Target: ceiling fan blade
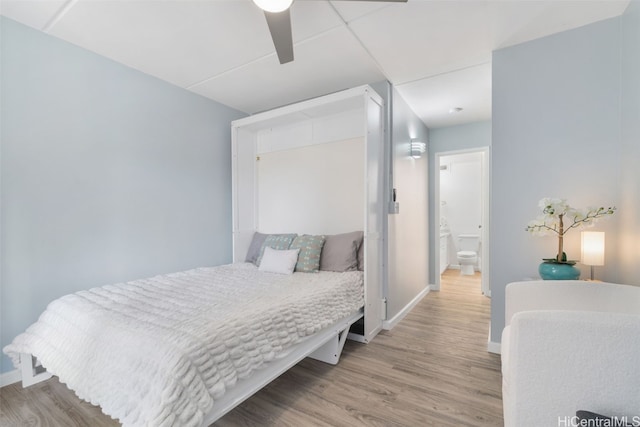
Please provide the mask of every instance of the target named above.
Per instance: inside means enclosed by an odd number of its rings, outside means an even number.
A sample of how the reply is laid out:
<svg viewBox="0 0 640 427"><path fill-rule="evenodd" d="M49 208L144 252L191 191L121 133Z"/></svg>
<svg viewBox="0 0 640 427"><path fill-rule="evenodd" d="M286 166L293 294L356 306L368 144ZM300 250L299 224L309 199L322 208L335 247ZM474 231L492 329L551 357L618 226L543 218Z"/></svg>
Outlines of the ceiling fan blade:
<svg viewBox="0 0 640 427"><path fill-rule="evenodd" d="M292 31L291 27L290 12L288 8L286 11L276 13L268 12L264 12L272 38L280 63L283 64L293 61L294 57L293 52Z"/></svg>

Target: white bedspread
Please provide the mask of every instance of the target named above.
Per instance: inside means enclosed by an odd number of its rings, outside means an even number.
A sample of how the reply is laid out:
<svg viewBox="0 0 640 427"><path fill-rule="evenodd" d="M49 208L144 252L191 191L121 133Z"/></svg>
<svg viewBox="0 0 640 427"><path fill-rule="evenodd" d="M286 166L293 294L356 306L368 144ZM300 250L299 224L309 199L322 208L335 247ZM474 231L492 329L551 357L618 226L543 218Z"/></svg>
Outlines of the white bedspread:
<svg viewBox="0 0 640 427"><path fill-rule="evenodd" d="M199 426L205 414L211 410L215 401L240 378L245 378L288 348L308 336L355 312L363 306L363 281L361 272L337 273L298 273L288 276L260 272L251 264L236 264L210 268L204 268L88 290L65 296L51 303L37 322L3 349L19 367L19 353L30 353L37 357L48 371L55 375L81 398L101 407L103 411L128 426Z"/></svg>

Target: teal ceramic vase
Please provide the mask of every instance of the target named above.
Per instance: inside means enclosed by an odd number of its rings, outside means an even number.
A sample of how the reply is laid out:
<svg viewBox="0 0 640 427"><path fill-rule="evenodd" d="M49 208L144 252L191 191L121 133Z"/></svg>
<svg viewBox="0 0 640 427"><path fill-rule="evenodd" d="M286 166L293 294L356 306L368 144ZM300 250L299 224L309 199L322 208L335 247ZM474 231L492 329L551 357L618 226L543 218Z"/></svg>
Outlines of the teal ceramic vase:
<svg viewBox="0 0 640 427"><path fill-rule="evenodd" d="M548 262L544 262L539 265L538 271L542 279L547 280L575 280L579 279L580 274L580 270L571 264L561 263Z"/></svg>

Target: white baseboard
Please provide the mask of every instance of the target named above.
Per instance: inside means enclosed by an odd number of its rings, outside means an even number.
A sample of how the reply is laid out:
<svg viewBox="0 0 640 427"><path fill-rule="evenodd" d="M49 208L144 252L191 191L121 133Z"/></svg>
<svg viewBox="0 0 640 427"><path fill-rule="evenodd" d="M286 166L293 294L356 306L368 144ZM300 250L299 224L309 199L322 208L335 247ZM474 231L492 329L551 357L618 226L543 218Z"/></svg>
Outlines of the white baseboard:
<svg viewBox="0 0 640 427"><path fill-rule="evenodd" d="M491 321L489 324L487 340L487 351L491 353L497 354L501 354L501 343L497 342L491 341Z"/></svg>
<svg viewBox="0 0 640 427"><path fill-rule="evenodd" d="M498 354L502 354L502 345L498 342L487 340L487 351L490 353Z"/></svg>
<svg viewBox="0 0 640 427"><path fill-rule="evenodd" d="M19 370L15 369L15 370L0 374L0 387L2 387L22 381L21 380L21 375Z"/></svg>
<svg viewBox="0 0 640 427"><path fill-rule="evenodd" d="M383 321L382 329L389 330L396 326L411 310L412 308L420 302L422 298L428 294L431 288L428 284L421 292L398 313L391 319Z"/></svg>
<svg viewBox="0 0 640 427"><path fill-rule="evenodd" d="M490 341L488 341L487 344L487 351L491 353L497 354L501 354L501 343Z"/></svg>

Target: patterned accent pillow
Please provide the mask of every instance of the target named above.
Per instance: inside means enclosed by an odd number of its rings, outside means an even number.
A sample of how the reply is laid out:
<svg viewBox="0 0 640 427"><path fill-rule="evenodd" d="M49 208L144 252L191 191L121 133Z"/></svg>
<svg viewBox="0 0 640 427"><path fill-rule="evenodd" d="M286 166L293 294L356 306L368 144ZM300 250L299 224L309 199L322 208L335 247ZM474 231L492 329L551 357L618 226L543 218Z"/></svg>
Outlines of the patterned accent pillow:
<svg viewBox="0 0 640 427"><path fill-rule="evenodd" d="M300 249L297 263L295 267L295 272L318 272L320 264L320 257L325 241L325 235L302 235L295 238L290 247L292 249Z"/></svg>
<svg viewBox="0 0 640 427"><path fill-rule="evenodd" d="M264 252L264 248L267 247L278 250L287 250L290 246L297 234L271 234L267 236L262 245L259 256L258 256L256 265L259 266L261 262Z"/></svg>

